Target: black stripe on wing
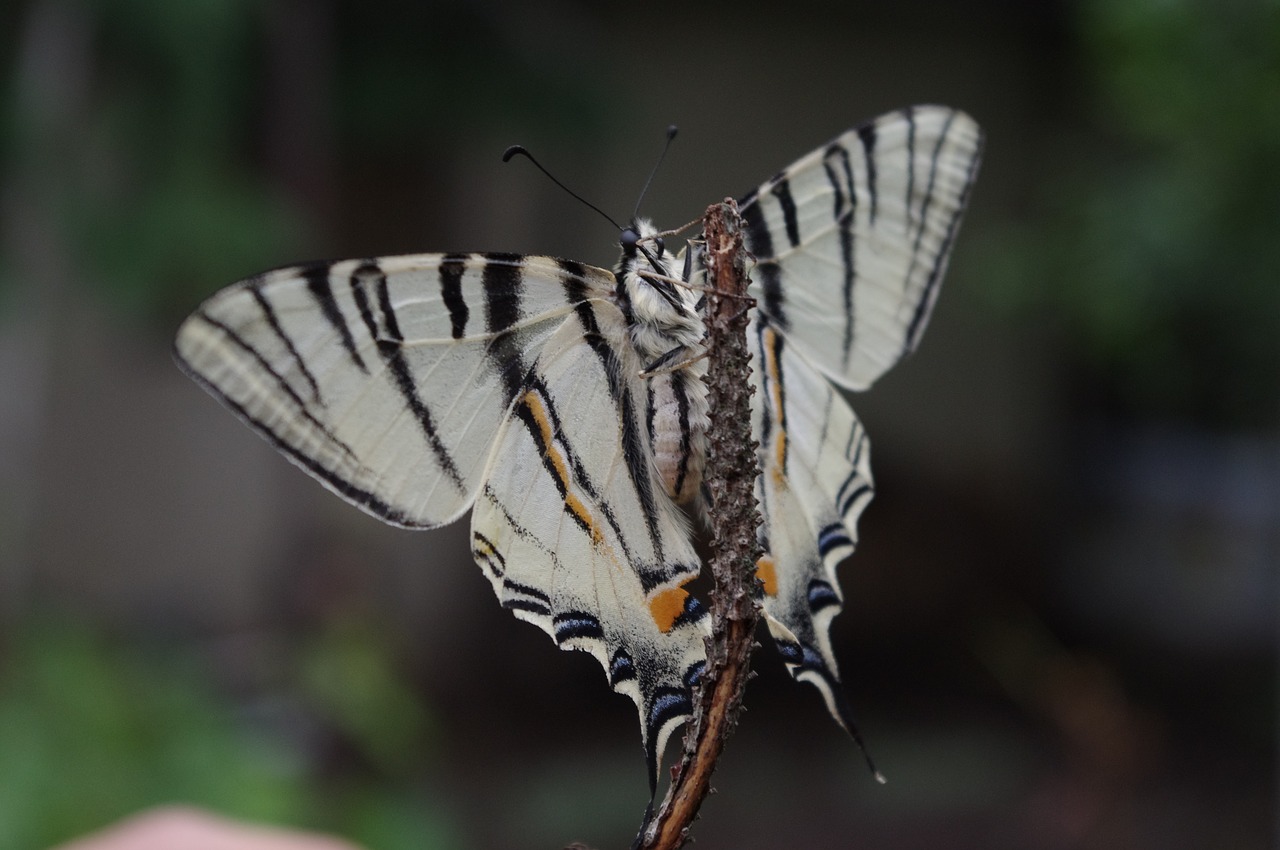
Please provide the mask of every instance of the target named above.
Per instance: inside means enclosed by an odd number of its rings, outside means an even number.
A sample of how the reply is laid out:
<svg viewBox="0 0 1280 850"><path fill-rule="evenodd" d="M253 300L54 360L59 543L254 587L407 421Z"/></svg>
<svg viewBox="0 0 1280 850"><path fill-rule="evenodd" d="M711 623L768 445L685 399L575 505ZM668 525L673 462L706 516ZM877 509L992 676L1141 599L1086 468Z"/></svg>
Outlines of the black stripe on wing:
<svg viewBox="0 0 1280 850"><path fill-rule="evenodd" d="M368 262L359 265L353 270L349 278L348 286L369 337L375 340L379 339L379 331L376 318L369 297L369 286L365 279L371 275L375 281L380 273L376 265Z"/></svg>
<svg viewBox="0 0 1280 850"><path fill-rule="evenodd" d="M646 733L645 737L646 751L646 761L652 798L656 794L657 782L657 768L660 755L657 751L657 745L660 740L664 740L663 732L669 727L681 722L692 714L692 699L689 689L664 686L656 689L647 704Z"/></svg>
<svg viewBox="0 0 1280 850"><path fill-rule="evenodd" d="M377 339L377 348L387 366L406 405L414 416L435 459L445 476L460 493L466 494L466 485L454 459L442 440L430 409L420 395L415 377L405 355L401 344L404 339L389 294L386 276L376 261L371 260L362 264L353 274L365 280L372 280L377 296L377 302L385 338L381 334Z"/></svg>
<svg viewBox="0 0 1280 850"><path fill-rule="evenodd" d="M842 293L844 309L844 331L842 339L843 364L847 369L852 354L855 319L854 287L856 282L854 224L857 206L857 197L848 150L840 143L832 143L824 154L823 166L833 193L833 219L837 224L842 266Z"/></svg>
<svg viewBox="0 0 1280 850"><path fill-rule="evenodd" d="M658 512L648 445L637 414L632 393L611 345L602 333L591 304L583 302L576 307L576 314L583 329L583 339L596 355L605 374L611 398L618 413L623 459L643 516L656 563L652 565L640 565L632 559L646 593L671 581L675 572L665 566L665 547L658 526ZM602 505L616 534L618 527L609 505ZM619 532L618 539L625 540Z"/></svg>
<svg viewBox="0 0 1280 850"><path fill-rule="evenodd" d="M800 243L800 237L796 206L791 193L789 182L783 175L774 178L775 183L769 191L778 201L784 216L784 227L790 247L795 249Z"/></svg>
<svg viewBox="0 0 1280 850"><path fill-rule="evenodd" d="M193 380L230 409L281 453L328 485L337 493L390 523L405 527L424 527L423 523L412 520L401 510L392 506L374 493L358 486L285 440L274 430L204 376L175 348L173 354L176 362ZM269 373L276 376L285 392L298 406L299 413L321 431L350 458L355 460L351 449L331 434L326 427L311 415L301 400L273 370L266 366ZM195 316L222 330L235 344L251 354L265 368L265 360L227 327L198 312Z"/></svg>
<svg viewBox="0 0 1280 850"><path fill-rule="evenodd" d="M757 366L761 371L761 381L764 389L763 416L760 437L760 452L771 447L772 457L762 457L762 469L772 469L785 474L790 453L786 405L786 383L783 372L782 361L785 338L773 328L765 317L761 317L756 326Z"/></svg>
<svg viewBox="0 0 1280 850"><path fill-rule="evenodd" d="M869 223L874 226L877 212L877 176L875 160L875 150L877 139L877 132L875 123L867 123L857 128L856 132L862 144L866 171L866 185L869 198Z"/></svg>
<svg viewBox="0 0 1280 850"><path fill-rule="evenodd" d="M539 589L522 583L513 581L505 577L502 582L503 590L507 596L500 602L503 608L515 611L524 611L543 616L550 616L552 609L551 598Z"/></svg>
<svg viewBox="0 0 1280 850"><path fill-rule="evenodd" d="M947 140L956 112L951 112L947 116L930 156L930 168L917 219L918 224L912 247L910 264L904 281L909 282L913 277L920 258L921 242L927 226L929 208L933 200L934 187L941 151ZM934 290L941 277L931 274L917 302L904 344L904 353L913 349L913 332L933 301ZM915 161L914 140L915 123L912 110L903 110L908 122L908 163L909 171L907 208L909 220L912 209L914 165ZM954 215L959 216L964 211L961 207ZM937 268L937 257L933 266ZM944 244L943 253L948 249Z"/></svg>
<svg viewBox="0 0 1280 850"><path fill-rule="evenodd" d="M341 311L333 292L330 280L331 264L326 263L311 265L300 270L300 274L305 281L307 289L315 301L321 313L332 328L338 333L343 347L357 368L365 374L369 375L369 370L358 350L351 329Z"/></svg>
<svg viewBox="0 0 1280 850"><path fill-rule="evenodd" d="M692 451L690 421L690 405L686 382L692 378L688 372L681 370L670 374L671 386L676 398L678 419L680 428L680 440L679 444L680 462L673 492L678 495L683 493L685 480L688 473Z"/></svg>
<svg viewBox="0 0 1280 850"><path fill-rule="evenodd" d="M564 287L567 303L575 305L596 296L586 284L587 272L586 267L575 261L557 258L555 261L563 274L561 282Z"/></svg>
<svg viewBox="0 0 1280 850"><path fill-rule="evenodd" d="M836 501L836 509L842 518L847 516L856 503L860 502L864 503L870 499L874 492L872 485L856 467L845 480L837 492Z"/></svg>
<svg viewBox="0 0 1280 850"><path fill-rule="evenodd" d="M470 312L462 291L462 279L466 269L466 264L469 258L469 254L447 254L442 257L439 265L438 272L442 299L449 314L452 338L461 340L466 334Z"/></svg>
<svg viewBox="0 0 1280 850"><path fill-rule="evenodd" d="M486 330L490 333L499 333L511 329L523 318L521 306L524 286L522 275L523 255L506 253L489 253L483 255L486 262L482 269L481 278L485 299Z"/></svg>
<svg viewBox="0 0 1280 850"><path fill-rule="evenodd" d="M552 621L553 635L557 645L563 646L566 642L574 640L604 640L604 631L598 618L590 613L582 611L567 611L556 614Z"/></svg>
<svg viewBox="0 0 1280 850"><path fill-rule="evenodd" d="M608 672L608 679L610 686L616 690L621 683L636 680L637 673L634 661L628 652L623 648L619 648L614 653L611 659Z"/></svg>
<svg viewBox="0 0 1280 850"><path fill-rule="evenodd" d="M393 306L391 302L387 278L376 260L366 260L353 271L353 277L358 278L367 285L371 285L375 292L379 311L382 320L381 324L382 332L375 337L379 342L388 341L396 343L403 342L404 338Z"/></svg>
<svg viewBox="0 0 1280 850"><path fill-rule="evenodd" d="M263 291L264 276L260 275L247 281L246 287L275 335L286 349L297 366L298 370L310 385L313 397L318 403L322 400L318 383L305 360L297 349L291 336L287 334L280 323L279 316Z"/></svg>
<svg viewBox="0 0 1280 850"><path fill-rule="evenodd" d="M486 347L486 353L491 363L501 376L506 402L512 402L527 383L527 370L514 328L520 320L523 284L522 275L523 256L513 254L486 254L481 272L481 280L485 303L485 331L492 336Z"/></svg>
<svg viewBox="0 0 1280 850"><path fill-rule="evenodd" d="M906 151L907 176L906 187L906 194L904 200L904 209L906 213L909 227L914 196L915 172L915 136L916 128L914 107L906 107L899 112L907 126Z"/></svg>
<svg viewBox="0 0 1280 850"><path fill-rule="evenodd" d="M746 227L746 241L748 250L759 260L755 270L760 276L763 295L763 303L760 309L772 318L779 327L786 329L788 324L784 309L784 299L780 267L776 260L773 238L760 206L753 193L745 198L740 205L742 218Z"/></svg>
<svg viewBox="0 0 1280 850"><path fill-rule="evenodd" d="M981 159L984 138L978 136L976 147L970 160L955 210L947 223L945 234L926 283L923 296L918 303L907 332L907 347L912 350L918 342L918 338L923 329L923 321L928 314L947 263L960 221L967 206L969 197ZM939 151L943 144L940 138Z"/></svg>
<svg viewBox="0 0 1280 850"><path fill-rule="evenodd" d="M818 541L818 547L819 555L825 559L831 552L854 545L845 528L843 522L835 522L826 526L819 532Z"/></svg>

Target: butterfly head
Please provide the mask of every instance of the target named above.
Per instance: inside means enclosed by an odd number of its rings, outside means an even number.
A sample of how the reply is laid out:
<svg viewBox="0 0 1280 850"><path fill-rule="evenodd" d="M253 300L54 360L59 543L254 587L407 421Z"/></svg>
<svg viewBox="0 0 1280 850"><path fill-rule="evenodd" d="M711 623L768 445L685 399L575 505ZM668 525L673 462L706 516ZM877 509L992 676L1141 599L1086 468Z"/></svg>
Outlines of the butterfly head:
<svg viewBox="0 0 1280 850"><path fill-rule="evenodd" d="M659 233L647 219L637 219L630 226L623 229L619 240L621 256L618 268L616 297L629 317L635 342L643 349L660 348L662 353L674 347L694 344L701 339L703 331L701 318L697 309L697 292L685 285L688 272L681 267L682 258L668 251ZM650 344L642 344L642 338L647 338Z"/></svg>
<svg viewBox="0 0 1280 850"><path fill-rule="evenodd" d="M663 264L666 258L665 243L661 236L656 235L656 229L646 220L642 219L622 230L619 241L623 252L624 258L642 255L656 268L659 264Z"/></svg>
<svg viewBox="0 0 1280 850"><path fill-rule="evenodd" d="M672 275L671 259L666 250L664 241L650 221L646 219L636 219L628 226L622 229L619 239L624 265L641 261L647 264L649 270L661 275Z"/></svg>

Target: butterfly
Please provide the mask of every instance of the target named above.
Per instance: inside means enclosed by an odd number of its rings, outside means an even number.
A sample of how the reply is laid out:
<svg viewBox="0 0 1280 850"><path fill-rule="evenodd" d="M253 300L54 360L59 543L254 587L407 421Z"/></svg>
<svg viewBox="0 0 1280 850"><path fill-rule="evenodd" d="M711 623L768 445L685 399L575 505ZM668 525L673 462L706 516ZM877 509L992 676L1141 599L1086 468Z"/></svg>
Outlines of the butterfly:
<svg viewBox="0 0 1280 850"><path fill-rule="evenodd" d="M705 269L696 239L674 254L651 222L637 219L621 231L619 261L613 272L565 259L504 253L417 254L294 265L253 276L213 295L180 326L173 349L179 366L294 463L342 498L390 524L412 529L438 528L471 510L471 552L504 607L547 632L560 648L590 652L604 668L609 685L637 705L652 797L666 740L692 712L692 691L705 667L706 608L685 586L701 572L688 514L701 511L700 484L709 426L704 353ZM983 134L968 115L942 106L917 106L888 114L850 130L784 169L739 201L748 249L756 259L750 293L757 302L748 326L753 386L753 432L758 442L761 558L757 566L764 620L792 676L816 685L836 722L854 731L828 632L843 600L835 569L856 547L856 521L873 494L867 436L841 390L863 390L917 345L928 321L980 160Z"/></svg>

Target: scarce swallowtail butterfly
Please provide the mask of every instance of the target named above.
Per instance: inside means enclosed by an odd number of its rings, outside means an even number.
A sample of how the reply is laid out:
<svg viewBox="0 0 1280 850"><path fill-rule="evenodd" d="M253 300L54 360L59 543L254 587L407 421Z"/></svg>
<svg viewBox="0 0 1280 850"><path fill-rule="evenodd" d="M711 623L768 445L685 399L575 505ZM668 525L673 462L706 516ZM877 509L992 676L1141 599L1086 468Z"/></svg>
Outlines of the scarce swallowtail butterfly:
<svg viewBox="0 0 1280 850"><path fill-rule="evenodd" d="M652 792L666 741L691 712L691 691L704 667L707 620L702 604L684 588L701 570L683 505L697 511L708 424L703 347L703 271L696 241L673 254L648 221L638 220L622 232L620 261L613 272L563 259L502 253L418 254L289 266L249 278L214 295L182 324L174 347L181 368L296 464L347 501L392 525L423 530L455 521L470 507L472 553L505 609L545 630L561 648L590 652L604 668L610 686L636 702ZM971 117L950 108L923 106L891 113L849 131L786 168L738 201L755 265L751 292L757 302L748 330L752 369L754 434L759 443L762 560L758 567L766 623L793 677L816 685L836 721L852 731L828 631L843 602L835 567L855 549L857 519L873 494L866 434L840 390L863 390L917 345L930 315L979 160L983 137Z"/></svg>

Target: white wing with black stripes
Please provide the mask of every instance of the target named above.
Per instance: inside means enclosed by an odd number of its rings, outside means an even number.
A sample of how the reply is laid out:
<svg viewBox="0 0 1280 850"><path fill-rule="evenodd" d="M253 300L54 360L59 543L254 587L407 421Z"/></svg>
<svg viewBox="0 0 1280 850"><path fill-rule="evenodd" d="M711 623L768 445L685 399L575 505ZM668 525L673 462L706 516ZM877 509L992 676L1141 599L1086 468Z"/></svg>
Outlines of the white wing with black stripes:
<svg viewBox="0 0 1280 850"><path fill-rule="evenodd" d="M672 256L650 223L637 220L621 234L622 257L615 273L563 260L505 254L429 254L295 266L252 277L213 296L180 327L174 350L182 368L305 471L360 508L398 526L427 529L452 521L474 504L471 550L504 607L548 632L560 647L591 652L605 669L610 685L637 702L652 791L664 745L691 710L691 688L705 665L703 608L684 587L701 569L680 505L697 505L709 426L698 251ZM750 325L755 391L753 413L762 471L756 488L762 507L760 580L769 627L793 675L818 687L836 719L856 735L842 692L828 629L843 600L834 568L855 547L857 518L873 493L867 442L861 426L836 386L862 390L915 346L928 320L977 164L982 136L967 115L940 107L916 107L852 130L777 175L741 201L748 246L758 260L751 292L759 305Z"/></svg>
<svg viewBox="0 0 1280 850"><path fill-rule="evenodd" d="M762 473L756 487L763 520L759 533L765 556L758 567L768 627L783 658L795 678L817 686L834 718L857 738L858 733L843 691L829 635L830 623L842 608L843 598L835 567L853 552L857 540L856 521L873 495L868 444L864 430L846 401L836 388L766 322L753 321L748 331L757 369L752 370L757 392L752 400Z"/></svg>
<svg viewBox="0 0 1280 850"><path fill-rule="evenodd" d="M829 378L850 389L863 390L917 345L931 313L979 160L982 133L966 114L940 106L908 107L851 130L788 167L740 202L749 248L757 259L753 289L763 314Z"/></svg>
<svg viewBox="0 0 1280 850"><path fill-rule="evenodd" d="M216 294L182 324L175 342L176 359L187 372L296 463L342 497L386 521L406 527L435 527L460 517L474 499L498 423L543 343L580 301L609 294L614 277L602 270L551 259L510 255L413 255L285 268L251 278Z"/></svg>
<svg viewBox="0 0 1280 850"><path fill-rule="evenodd" d="M775 641L795 678L817 685L835 719L857 736L839 681L828 629L843 602L835 567L855 549L857 519L873 494L867 439L859 421L833 384L863 390L917 345L932 309L980 157L982 138L977 125L966 114L940 106L903 109L851 130L782 171L740 202L750 249L757 259L751 290L760 303L750 329L753 356L754 404L762 476L756 489L762 505L761 541L767 554L760 567L766 615Z"/></svg>
<svg viewBox="0 0 1280 850"><path fill-rule="evenodd" d="M563 648L588 650L600 660L613 687L637 701L652 787L662 746L690 709L690 685L702 669L704 624L700 605L681 586L700 570L683 519L656 479L644 416L646 389L619 310L610 301L616 278L603 270L551 258L488 254L405 256L280 269L245 281L215 295L181 325L175 344L177 360L188 373L309 474L358 507L396 525L428 529L453 520L479 499L473 518L473 552L504 606L547 631Z"/></svg>
<svg viewBox="0 0 1280 850"><path fill-rule="evenodd" d="M682 514L665 494L652 462L644 423L645 383L634 379L642 366L626 343L627 327L619 310L608 302L592 301L581 305L545 344L498 435L472 519L472 549L504 606L547 631L561 647L589 650L606 669L611 687L630 696L639 706L651 791L656 788L658 761L669 736L691 711L690 688L704 667L705 608L681 586L697 575L701 567Z"/></svg>

